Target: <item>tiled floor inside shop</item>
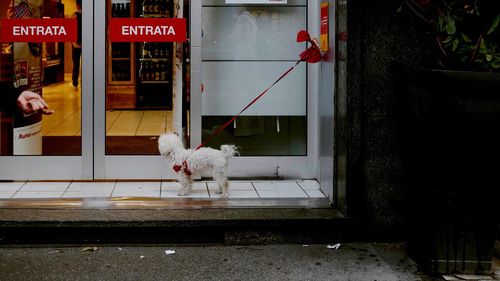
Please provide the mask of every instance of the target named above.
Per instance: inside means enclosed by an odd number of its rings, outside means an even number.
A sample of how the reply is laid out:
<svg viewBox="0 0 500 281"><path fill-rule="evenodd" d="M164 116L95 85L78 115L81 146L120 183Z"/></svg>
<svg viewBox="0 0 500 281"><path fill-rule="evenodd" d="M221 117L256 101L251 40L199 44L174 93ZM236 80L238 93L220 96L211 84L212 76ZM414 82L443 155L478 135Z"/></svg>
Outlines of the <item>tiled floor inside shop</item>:
<svg viewBox="0 0 500 281"><path fill-rule="evenodd" d="M188 196L177 196L177 193L180 188L180 183L173 181L150 181L142 182L132 181L128 182L122 181L92 182L69 181L65 182L28 182L0 182L0 199L31 199L78 198L105 198L128 197L145 197L161 199L176 198L211 199L221 199L220 194L214 193L217 187L215 182L211 181L198 181L194 183L192 193ZM326 198L320 189L318 182L314 180L301 180L297 181L289 180L282 180L278 181L230 181L230 192L229 199L269 199L286 198L303 199Z"/></svg>
<svg viewBox="0 0 500 281"><path fill-rule="evenodd" d="M71 76L65 76L65 82L52 84L43 88L43 96L46 101L55 112L54 114L43 116L43 136L81 136L81 95L80 88L76 89L69 88ZM106 112L106 132L107 136L155 136L167 132L172 131L172 111L162 110L114 110L108 109Z"/></svg>

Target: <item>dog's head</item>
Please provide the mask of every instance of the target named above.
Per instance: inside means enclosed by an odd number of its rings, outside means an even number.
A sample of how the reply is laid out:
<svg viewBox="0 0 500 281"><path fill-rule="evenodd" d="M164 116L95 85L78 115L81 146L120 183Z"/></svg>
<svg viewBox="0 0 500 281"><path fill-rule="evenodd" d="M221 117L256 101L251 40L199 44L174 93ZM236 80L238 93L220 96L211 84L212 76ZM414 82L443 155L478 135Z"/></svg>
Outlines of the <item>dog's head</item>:
<svg viewBox="0 0 500 281"><path fill-rule="evenodd" d="M162 156L170 156L170 155L174 150L179 149L184 149L183 144L180 139L178 135L174 133L166 133L168 134L163 134L159 137L158 141L158 145L159 151Z"/></svg>

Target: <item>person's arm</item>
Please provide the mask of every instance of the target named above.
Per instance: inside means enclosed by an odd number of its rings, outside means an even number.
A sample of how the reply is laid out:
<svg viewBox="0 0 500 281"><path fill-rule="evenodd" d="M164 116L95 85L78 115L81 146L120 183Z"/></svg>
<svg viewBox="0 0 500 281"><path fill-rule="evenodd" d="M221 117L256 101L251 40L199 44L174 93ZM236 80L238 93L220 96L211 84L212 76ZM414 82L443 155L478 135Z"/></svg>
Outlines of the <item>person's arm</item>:
<svg viewBox="0 0 500 281"><path fill-rule="evenodd" d="M29 91L23 91L19 96L17 100L17 106L22 113L26 116L39 112L40 113L49 115L55 112L50 109L45 101L39 94Z"/></svg>
<svg viewBox="0 0 500 281"><path fill-rule="evenodd" d="M11 82L6 82L2 81L1 83L0 81L0 111L2 111L10 114L16 110L17 108L17 100L19 96L19 90L16 89Z"/></svg>
<svg viewBox="0 0 500 281"><path fill-rule="evenodd" d="M19 94L20 90L15 88L11 83L0 82L0 110L5 112L11 114L17 110L26 116L39 112L43 114L49 115L55 112L50 109L42 97L36 93L29 91L23 91Z"/></svg>

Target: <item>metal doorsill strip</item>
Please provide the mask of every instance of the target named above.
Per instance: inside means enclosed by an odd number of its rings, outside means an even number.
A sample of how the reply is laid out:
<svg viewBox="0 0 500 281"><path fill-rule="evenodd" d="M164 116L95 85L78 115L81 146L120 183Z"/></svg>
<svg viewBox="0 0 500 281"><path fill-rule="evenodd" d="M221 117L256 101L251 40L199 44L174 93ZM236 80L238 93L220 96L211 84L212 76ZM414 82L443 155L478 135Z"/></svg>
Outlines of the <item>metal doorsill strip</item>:
<svg viewBox="0 0 500 281"><path fill-rule="evenodd" d="M303 209L326 208L331 208L329 201L325 198L254 198L208 199L186 198L168 198L138 197L97 197L95 198L81 198L19 199L10 199L0 200L0 209L85 209L89 210L93 209L104 210L122 210L131 209L140 210L183 209L220 209L243 208L296 208Z"/></svg>

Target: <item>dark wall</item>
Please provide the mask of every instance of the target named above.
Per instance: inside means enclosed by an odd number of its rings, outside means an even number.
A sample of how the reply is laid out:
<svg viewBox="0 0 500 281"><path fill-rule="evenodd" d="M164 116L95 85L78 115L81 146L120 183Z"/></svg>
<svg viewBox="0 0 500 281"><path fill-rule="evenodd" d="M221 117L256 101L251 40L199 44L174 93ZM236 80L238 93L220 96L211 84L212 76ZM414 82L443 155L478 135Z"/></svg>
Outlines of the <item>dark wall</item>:
<svg viewBox="0 0 500 281"><path fill-rule="evenodd" d="M434 42L427 32L427 26L404 5L401 12L397 12L403 1L379 1L349 0L347 4L347 26L348 34L347 57L347 122L346 139L348 155L347 166L348 215L362 218L364 233L371 233L367 239L384 240L402 239L405 230L408 199L402 169L402 163L400 155L400 144L396 128L397 112L397 93L393 90L394 76L391 66L393 60L418 64L429 65L433 62L433 51ZM421 205L425 209L425 201Z"/></svg>

